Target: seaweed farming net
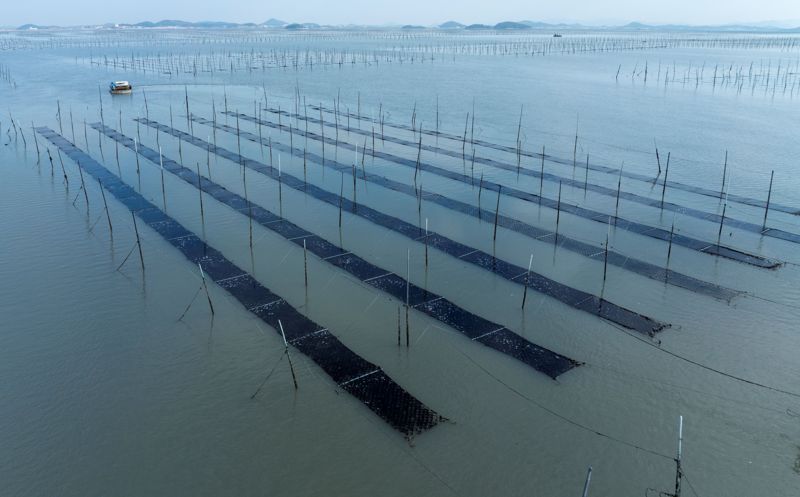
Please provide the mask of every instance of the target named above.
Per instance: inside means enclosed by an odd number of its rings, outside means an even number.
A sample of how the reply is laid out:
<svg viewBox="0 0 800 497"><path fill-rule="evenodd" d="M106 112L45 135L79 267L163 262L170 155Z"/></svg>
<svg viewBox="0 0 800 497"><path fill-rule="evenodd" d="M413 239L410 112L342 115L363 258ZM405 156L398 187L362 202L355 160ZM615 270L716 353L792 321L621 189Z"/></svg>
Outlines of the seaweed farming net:
<svg viewBox="0 0 800 497"><path fill-rule="evenodd" d="M484 165L578 188L585 188L604 195L639 203L653 207L662 208L701 219L718 223L722 221L722 216L630 193L549 173L544 173L491 159L476 156L473 161ZM535 203L553 209L558 209L594 222L611 225L641 235L664 240L670 237L669 231L571 204L484 180L483 185L487 190L496 191L500 189L508 196ZM773 270L780 265L777 261L699 240L691 240L685 247L694 250ZM402 165L412 167L463 183L475 185L475 178L423 162L419 162L383 152L375 151L373 146L372 155ZM790 241L800 241L800 235L770 228L765 230L759 225L725 217L726 225ZM466 160L464 154L434 146L393 137L384 137L389 141L408 147L415 148ZM298 134L347 149L348 143L323 137L311 131L295 130ZM284 126L243 114L238 114L242 119L280 129L288 129ZM284 111L276 111L288 117L297 117L324 126L334 126L313 117L302 116ZM343 126L343 130L358 134L367 132ZM225 112L229 115L238 115L232 112Z"/></svg>
<svg viewBox="0 0 800 497"><path fill-rule="evenodd" d="M381 116L378 122L372 117L352 112L335 111L323 106L308 105L312 109L332 113L361 121L366 121L375 125L389 127L414 133L446 139L460 143L467 142L471 145L495 150L530 158L541 159L543 154L525 150L520 147L514 147L472 137L468 138L439 130L426 130L419 127L387 121ZM759 208L766 208L767 204L765 200L710 189L667 180L667 186L672 189L679 190ZM595 171L645 182L654 186L663 185L665 180L661 178L656 178L638 173L594 163L588 163L589 170ZM800 208L773 202L769 202L769 209L800 216ZM569 166L573 165L574 161L545 154L544 158L551 162ZM362 130L344 126L345 130L356 133ZM265 109L272 112L278 112L278 109ZM383 136L388 140L394 140L394 137Z"/></svg>
<svg viewBox="0 0 800 497"><path fill-rule="evenodd" d="M598 260L607 255L595 246L479 207L432 192L418 193L413 187L384 177L362 172L362 179L410 196L422 195L425 200L457 212L481 219L495 218L499 226L536 240L551 240L555 243L560 243L562 248ZM705 253L723 255L736 261L769 268L778 267L777 262L723 247L717 253L715 248L704 242L680 235L676 238L673 233L572 205L545 198L487 181L481 181L488 191L503 192L510 196L528 201L538 201L540 205L561 210L595 221L610 224L612 219L619 220L615 227L665 241L670 240L675 243ZM633 257L609 250L607 259L608 263L646 277L719 299L729 301L740 293ZM427 164L418 164L412 160L373 150L371 155L413 168L419 167L426 171L467 184L473 184L472 179L465 175ZM220 129L257 143L263 140L253 134L202 118L193 115L192 121ZM313 133L299 130L291 130L303 136L356 152L357 146L342 141L321 137ZM246 120L284 130L283 125L257 119L245 114L233 114ZM324 162L346 174L353 174L352 169L327 158ZM273 147L295 154L295 148L273 143Z"/></svg>
<svg viewBox="0 0 800 497"><path fill-rule="evenodd" d="M533 290L553 298L569 306L603 318L638 332L652 336L668 325L583 291L568 286L510 263L498 259L492 255L432 232L424 237L429 246L468 263L491 272L505 279L527 286ZM355 202L308 183L302 179L286 173L280 175L276 168L248 158L171 127L146 118L137 118L139 122L173 136L209 152L272 178L309 196L338 207L340 204L351 213L413 240L420 240L423 236L419 228L400 219ZM288 151L315 163L323 164L322 158L304 151L292 149Z"/></svg>
<svg viewBox="0 0 800 497"><path fill-rule="evenodd" d="M312 253L325 262L342 269L366 284L405 302L411 307L449 326L476 341L524 363L554 379L563 373L579 365L579 362L531 342L503 326L480 317L444 298L415 285L398 275L379 267L262 207L253 203L152 149L100 123L92 123L92 127L155 164L162 165L164 169L205 192L216 200L251 218L259 224ZM503 340L492 339L495 334Z"/></svg>
<svg viewBox="0 0 800 497"><path fill-rule="evenodd" d="M327 329L320 326L299 312L286 301L271 291L142 196L96 161L62 136L46 127L40 127L35 130L56 146L94 178L118 200L177 249L190 261L201 266L211 279L267 324L277 330L282 328L289 343L316 363L338 386L357 398L391 426L410 438L435 426L444 418L407 392L376 365L368 361L348 348Z"/></svg>

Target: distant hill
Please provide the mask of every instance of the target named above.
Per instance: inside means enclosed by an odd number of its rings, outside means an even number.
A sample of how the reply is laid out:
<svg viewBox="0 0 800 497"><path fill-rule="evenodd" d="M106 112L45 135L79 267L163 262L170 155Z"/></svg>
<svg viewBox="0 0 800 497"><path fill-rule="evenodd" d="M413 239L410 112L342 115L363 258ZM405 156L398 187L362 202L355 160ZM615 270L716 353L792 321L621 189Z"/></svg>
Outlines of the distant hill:
<svg viewBox="0 0 800 497"><path fill-rule="evenodd" d="M438 26L441 29L461 29L465 27L465 25L455 21L448 21L443 23Z"/></svg>
<svg viewBox="0 0 800 497"><path fill-rule="evenodd" d="M312 23L293 23L285 26L285 29L292 30L302 30L315 29L319 29L322 27L318 24Z"/></svg>
<svg viewBox="0 0 800 497"><path fill-rule="evenodd" d="M533 29L530 25L520 22L516 22L507 21L501 22L495 25L493 29L502 30L522 30Z"/></svg>
<svg viewBox="0 0 800 497"><path fill-rule="evenodd" d="M472 24L467 26L455 21L448 21L436 27L440 29L451 30L463 29L470 30L532 30L558 32L570 30L595 31L677 32L690 33L704 32L721 33L800 33L800 26L792 27L795 21L783 20L779 26L778 21L709 26L670 24L658 25L633 21L622 26L590 26L578 24L558 23L550 23L529 20L501 22L493 26L482 24ZM106 29L147 28L223 29L279 29L298 30L325 29L396 29L396 26L366 26L349 24L335 26L321 25L314 23L295 23L289 24L284 21L272 18L262 23L241 23L221 21L207 21L193 22L178 20L144 21L135 24L109 23L100 25L76 26L82 28ZM65 29L64 27L27 23L15 29L22 31L30 30ZM404 30L420 30L428 27L408 24L400 28Z"/></svg>
<svg viewBox="0 0 800 497"><path fill-rule="evenodd" d="M270 19L262 23L262 26L279 28L282 27L286 26L288 23L284 21L273 18L270 18Z"/></svg>
<svg viewBox="0 0 800 497"><path fill-rule="evenodd" d="M191 28L214 29L228 29L240 27L252 27L257 26L253 23L248 23L244 24L220 21L209 21L191 22L176 20L163 20L155 22L146 21L130 25L119 25L122 26L130 26L144 28Z"/></svg>
<svg viewBox="0 0 800 497"><path fill-rule="evenodd" d="M52 29L57 27L55 26L47 26L32 24L25 24L18 27L17 30L31 30L48 29Z"/></svg>
<svg viewBox="0 0 800 497"><path fill-rule="evenodd" d="M764 23L755 23L758 25L739 25L735 24L710 26L699 26L672 24L660 25L653 25L636 22L632 22L616 29L636 31L671 31L694 32L800 32L800 27L788 28L783 28L777 27Z"/></svg>

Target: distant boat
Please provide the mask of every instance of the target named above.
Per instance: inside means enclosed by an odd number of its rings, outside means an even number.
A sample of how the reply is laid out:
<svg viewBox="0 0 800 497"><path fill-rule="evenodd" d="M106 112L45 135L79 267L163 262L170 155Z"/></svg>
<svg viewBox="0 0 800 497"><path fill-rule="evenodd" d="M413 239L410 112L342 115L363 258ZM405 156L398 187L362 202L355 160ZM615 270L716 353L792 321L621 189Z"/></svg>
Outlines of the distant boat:
<svg viewBox="0 0 800 497"><path fill-rule="evenodd" d="M554 36L552 37L556 38L560 38L563 36L560 34L556 33L552 35Z"/></svg>
<svg viewBox="0 0 800 497"><path fill-rule="evenodd" d="M110 88L109 90L111 94L131 94L133 88L131 84L127 81L118 81L110 83Z"/></svg>

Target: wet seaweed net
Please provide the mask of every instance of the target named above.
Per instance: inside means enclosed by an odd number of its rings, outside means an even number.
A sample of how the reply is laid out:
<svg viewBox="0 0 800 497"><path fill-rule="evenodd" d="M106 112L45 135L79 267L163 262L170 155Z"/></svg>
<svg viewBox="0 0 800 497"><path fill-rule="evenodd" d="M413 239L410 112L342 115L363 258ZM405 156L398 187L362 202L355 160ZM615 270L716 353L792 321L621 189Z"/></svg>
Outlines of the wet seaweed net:
<svg viewBox="0 0 800 497"><path fill-rule="evenodd" d="M538 371L554 379L581 363L531 342L503 326L480 317L458 306L445 298L413 284L396 274L379 267L262 207L181 165L177 162L144 145L135 143L133 139L101 123L92 123L91 127L157 165L163 165L164 169L203 191L216 200L249 217L262 226L316 255L323 261L344 270L364 283L390 295L419 311L466 335L469 339L523 362Z"/></svg>
<svg viewBox="0 0 800 497"><path fill-rule="evenodd" d="M419 228L409 223L308 183L302 179L286 173L280 173L276 168L245 157L174 128L146 118L136 118L137 121L237 164L267 176L309 196L337 207L341 206L353 214L415 241L423 241L429 246L456 258L555 299L571 307L595 315L632 330L651 336L669 326L665 324L586 292L571 287L497 258L493 255L456 241L434 232L425 233ZM314 163L323 164L322 158L313 153L284 146L281 149ZM323 167L327 166L337 170L350 168L325 161Z"/></svg>
<svg viewBox="0 0 800 497"><path fill-rule="evenodd" d="M475 138L471 136L468 138L439 130L427 130L420 127L394 122L386 121L382 115L378 119L361 114L350 112L335 111L324 106L308 105L311 109L350 118L359 121L365 121L376 126L393 128L410 132L416 135L421 134L446 139L460 143L467 142L472 145L504 152L515 155L542 160L543 154L525 150L520 147L514 147L495 143ZM667 185L670 189L679 190L759 208L767 208L766 200L704 188L675 181L667 181ZM637 180L655 186L664 185L664 179L652 177L634 172L590 162L588 166L589 170ZM768 209L795 215L800 215L800 208L777 203L771 201ZM550 155L544 155L545 159L551 162L572 167L575 161ZM355 129L343 124L342 129L359 134L360 128ZM396 138L383 135L387 142ZM265 109L272 112L278 112L274 109ZM584 162L580 167L586 167Z"/></svg>
<svg viewBox="0 0 800 497"><path fill-rule="evenodd" d="M349 392L395 429L410 438L432 428L445 419L410 394L387 375L381 368L358 355L343 344L328 329L323 328L300 313L286 301L271 291L161 210L88 155L56 132L46 127L40 127L35 130L57 147L94 178L110 193L132 212L183 254L190 261L201 266L207 275L235 298L251 312L277 331L281 322L287 342L314 361L341 388Z"/></svg>
<svg viewBox="0 0 800 497"><path fill-rule="evenodd" d="M519 220L432 192L423 192L423 198L427 201L457 212L481 219L496 219L498 226L540 241L550 240L564 249L595 260L606 260L610 264L652 279L722 300L729 301L742 292L726 288L611 250L607 253L596 246L561 234L531 225ZM383 152L370 150L372 156L413 168L418 168L467 184L473 184L469 176ZM357 151L356 145L301 130L290 130L284 125L262 120L243 114L229 113L242 119L276 129L285 130L313 140L321 141L348 150ZM416 197L419 193L412 186L362 171L359 175L362 179L410 196ZM712 253L709 244L667 231L663 231L665 238L653 237L685 246L689 245L705 253ZM264 141L259 136L193 115L192 120L200 124L209 125L257 143ZM527 193L484 180L480 187L495 192L501 191L513 197L531 201ZM733 251L719 252L740 262L746 262L759 266L779 263ZM582 208L553 200L537 197L542 205L572 213L581 212L593 212ZM637 233L650 234L654 228L621 219L616 226ZM333 160L326 159L325 164L335 168L346 174L353 175L352 169ZM605 219L609 223L609 216L595 211L590 219L601 222ZM295 153L294 149L272 143L272 147Z"/></svg>
<svg viewBox="0 0 800 497"><path fill-rule="evenodd" d="M616 199L617 198L664 210L663 209L718 224L723 222L728 226L795 243L800 243L800 235L775 228L764 228L760 225L712 213L623 191L549 173L545 173L492 159L475 156L467 157L464 153L394 137L385 137L387 141L408 147L416 148L480 164L515 173L594 192ZM643 234L658 229L571 204L560 202L560 209L580 217L607 224L617 223L616 226L627 223L635 227L629 231ZM715 255L719 255L749 264L771 269L780 266L778 262L745 253L726 247L701 241L698 250ZM466 183L474 184L475 178L434 166L430 164L400 158L401 162L393 161L398 163L413 164L415 168L428 171ZM502 190L509 196L555 208L557 201L505 186ZM319 124L319 119L280 111L284 115L300 118ZM484 181L484 186L496 190L501 187L495 183ZM363 135L367 131L348 128L341 129ZM377 158L386 153L373 151ZM248 120L257 119L248 115ZM331 123L321 123L331 127ZM668 235L669 231L661 230ZM234 115L230 110L227 114Z"/></svg>

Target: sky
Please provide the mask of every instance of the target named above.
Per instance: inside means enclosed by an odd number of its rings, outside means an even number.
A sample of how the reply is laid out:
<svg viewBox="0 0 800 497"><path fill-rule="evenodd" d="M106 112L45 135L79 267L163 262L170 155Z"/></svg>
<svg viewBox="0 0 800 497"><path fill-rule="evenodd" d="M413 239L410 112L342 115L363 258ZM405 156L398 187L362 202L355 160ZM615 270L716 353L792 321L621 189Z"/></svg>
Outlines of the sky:
<svg viewBox="0 0 800 497"><path fill-rule="evenodd" d="M649 23L718 24L776 21L800 27L800 0L560 0L556 2L539 0L411 0L385 2L380 0L302 0L269 2L262 0L139 0L128 1L90 0L41 0L19 1L8 0L3 7L0 24L14 26L29 23L49 25L63 25L100 24L108 22L131 23L146 20L177 19L190 21L215 20L238 22L262 22L274 17L289 22L316 22L322 24L410 24L433 25L449 20L455 20L466 24L475 23L493 24L505 20L526 20L618 25L633 21Z"/></svg>

